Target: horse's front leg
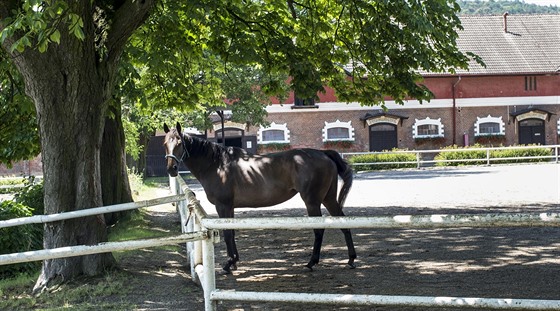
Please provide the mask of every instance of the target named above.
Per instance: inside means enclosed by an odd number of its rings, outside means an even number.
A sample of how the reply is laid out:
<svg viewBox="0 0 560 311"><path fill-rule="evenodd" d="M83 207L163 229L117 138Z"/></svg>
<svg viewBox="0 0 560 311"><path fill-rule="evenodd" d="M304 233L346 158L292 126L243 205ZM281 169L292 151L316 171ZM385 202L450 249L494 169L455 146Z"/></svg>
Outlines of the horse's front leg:
<svg viewBox="0 0 560 311"><path fill-rule="evenodd" d="M231 271L237 269L236 263L239 261L239 256L236 245L235 240L235 231L230 229L231 230L225 230L223 231L226 247L228 259L223 265L222 267L224 274L231 274ZM234 207L230 204L216 204L216 209L220 218L234 218Z"/></svg>
<svg viewBox="0 0 560 311"><path fill-rule="evenodd" d="M224 230L224 238L226 245L228 260L224 264L222 268L226 274L231 274L231 271L238 269L236 264L239 260L239 256L236 245L235 240L235 230Z"/></svg>

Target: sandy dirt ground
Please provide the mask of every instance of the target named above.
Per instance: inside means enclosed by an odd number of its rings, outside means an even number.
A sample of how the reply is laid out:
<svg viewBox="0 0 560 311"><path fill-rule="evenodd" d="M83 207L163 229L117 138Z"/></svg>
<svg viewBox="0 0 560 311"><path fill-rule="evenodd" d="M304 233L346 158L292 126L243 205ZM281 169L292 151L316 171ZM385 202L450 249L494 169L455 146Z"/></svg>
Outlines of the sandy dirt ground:
<svg viewBox="0 0 560 311"><path fill-rule="evenodd" d="M241 261L233 275L217 275L217 287L225 290L353 294L441 296L504 298L560 299L560 228L527 228L379 229L353 229L354 241L358 255L355 270L346 269L347 253L342 233L337 230L326 230L321 261L311 273L302 266L309 260L314 234L308 230L297 231L279 230L238 231L236 237ZM560 212L560 165L553 164L389 171L357 174L344 210L347 215L360 216L411 214L489 213L500 212ZM122 268L131 273L131 279L143 292L131 295L130 299L139 309L156 310L203 310L202 290L191 282L185 257L182 253L164 252L155 253L147 251L122 263ZM308 305L267 303L222 302L217 310L432 310L428 308L396 307L349 307L330 305ZM238 209L235 217L290 216L305 216L305 209L301 198L297 196L283 204L270 208ZM179 229L179 220L172 206L160 206L148 210L153 225L172 232ZM207 202L201 187L194 182L191 187L210 214L215 215L215 209ZM215 246L217 267L226 259L224 241Z"/></svg>

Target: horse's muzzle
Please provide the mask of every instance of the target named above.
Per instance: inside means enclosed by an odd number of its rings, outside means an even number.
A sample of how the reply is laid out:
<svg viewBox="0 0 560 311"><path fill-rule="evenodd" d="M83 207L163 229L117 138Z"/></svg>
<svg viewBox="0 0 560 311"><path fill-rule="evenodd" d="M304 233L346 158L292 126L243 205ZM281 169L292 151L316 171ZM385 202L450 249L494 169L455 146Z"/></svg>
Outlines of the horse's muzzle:
<svg viewBox="0 0 560 311"><path fill-rule="evenodd" d="M167 163L167 173L172 177L176 177L178 174L178 166L179 160L173 155L166 155Z"/></svg>
<svg viewBox="0 0 560 311"><path fill-rule="evenodd" d="M171 168L167 170L167 173L170 175L168 176L175 177L178 175L178 170L176 169L171 169Z"/></svg>

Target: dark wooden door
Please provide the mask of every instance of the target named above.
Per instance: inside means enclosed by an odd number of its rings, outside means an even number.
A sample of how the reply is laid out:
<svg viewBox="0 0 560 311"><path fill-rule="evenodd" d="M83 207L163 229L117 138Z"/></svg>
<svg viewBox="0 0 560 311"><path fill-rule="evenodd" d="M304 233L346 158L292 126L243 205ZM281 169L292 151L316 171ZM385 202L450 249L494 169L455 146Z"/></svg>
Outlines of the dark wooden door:
<svg viewBox="0 0 560 311"><path fill-rule="evenodd" d="M397 129L396 125L384 123L381 123L370 126L370 133L369 137L370 143L370 151L376 151L391 150L398 147L397 133Z"/></svg>
<svg viewBox="0 0 560 311"><path fill-rule="evenodd" d="M519 144L538 144L545 145L545 130L544 121L539 119L527 119L519 122Z"/></svg>

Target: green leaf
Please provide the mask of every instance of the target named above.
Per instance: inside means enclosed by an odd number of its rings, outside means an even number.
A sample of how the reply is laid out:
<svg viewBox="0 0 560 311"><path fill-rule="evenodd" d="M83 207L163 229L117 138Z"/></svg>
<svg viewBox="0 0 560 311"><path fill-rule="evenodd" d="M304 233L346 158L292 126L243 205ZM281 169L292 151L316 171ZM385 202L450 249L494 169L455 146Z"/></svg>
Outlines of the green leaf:
<svg viewBox="0 0 560 311"><path fill-rule="evenodd" d="M57 43L58 44L60 44L60 34L59 30L55 30L50 36L50 40Z"/></svg>

